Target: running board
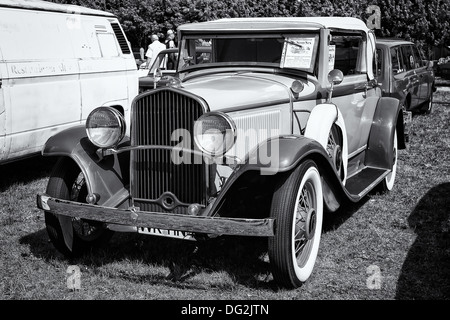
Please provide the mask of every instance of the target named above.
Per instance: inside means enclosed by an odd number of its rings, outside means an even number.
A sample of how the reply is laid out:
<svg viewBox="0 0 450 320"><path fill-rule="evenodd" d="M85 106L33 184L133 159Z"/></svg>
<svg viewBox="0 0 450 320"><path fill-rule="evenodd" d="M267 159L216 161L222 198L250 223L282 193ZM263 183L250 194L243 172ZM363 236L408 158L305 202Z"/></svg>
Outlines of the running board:
<svg viewBox="0 0 450 320"><path fill-rule="evenodd" d="M370 167L366 167L361 171L347 180L346 183L346 190L350 195L353 200L358 200L365 196L369 192L385 178L391 171L391 170L382 169Z"/></svg>

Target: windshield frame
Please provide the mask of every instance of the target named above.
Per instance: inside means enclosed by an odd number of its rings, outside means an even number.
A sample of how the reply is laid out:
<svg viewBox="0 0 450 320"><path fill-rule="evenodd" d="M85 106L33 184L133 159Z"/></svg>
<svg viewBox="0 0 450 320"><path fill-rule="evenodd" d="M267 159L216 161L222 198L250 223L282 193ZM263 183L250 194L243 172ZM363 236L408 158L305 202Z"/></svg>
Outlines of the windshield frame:
<svg viewBox="0 0 450 320"><path fill-rule="evenodd" d="M280 69L288 69L295 72L314 74L319 60L318 56L319 52L320 34L319 30L294 30L289 32L285 31L258 33L217 32L213 33L205 32L183 33L179 45L179 56L177 68L177 72L182 73L187 73L204 69L231 67L250 67ZM216 50L218 50L220 41L235 41L240 44L245 43L267 41L275 41L279 42L280 48L279 61L274 62L260 61L220 61L216 62L218 56ZM194 61L194 56L188 54L194 52L196 55L195 61L199 59L198 52L207 57L202 62ZM312 40L311 46L307 51L302 49L302 44L307 44L306 40ZM209 45L201 45L198 41L194 46L195 40L206 39ZM295 63L303 63L303 67L297 67ZM210 55L209 58L204 55Z"/></svg>

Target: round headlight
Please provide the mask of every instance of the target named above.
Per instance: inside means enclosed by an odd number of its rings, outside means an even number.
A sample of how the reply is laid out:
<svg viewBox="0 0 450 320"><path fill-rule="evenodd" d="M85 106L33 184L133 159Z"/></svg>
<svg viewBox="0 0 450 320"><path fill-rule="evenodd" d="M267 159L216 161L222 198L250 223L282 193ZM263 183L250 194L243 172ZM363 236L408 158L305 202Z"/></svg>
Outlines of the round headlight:
<svg viewBox="0 0 450 320"><path fill-rule="evenodd" d="M203 115L194 123L194 140L199 149L209 155L218 156L225 154L234 144L236 139L236 127L232 119L225 114L218 112L212 112Z"/></svg>
<svg viewBox="0 0 450 320"><path fill-rule="evenodd" d="M95 145L101 148L107 148L116 146L125 135L125 122L123 117L120 112L115 109L108 107L100 107L93 110L89 115L86 122L86 132L91 142Z"/></svg>

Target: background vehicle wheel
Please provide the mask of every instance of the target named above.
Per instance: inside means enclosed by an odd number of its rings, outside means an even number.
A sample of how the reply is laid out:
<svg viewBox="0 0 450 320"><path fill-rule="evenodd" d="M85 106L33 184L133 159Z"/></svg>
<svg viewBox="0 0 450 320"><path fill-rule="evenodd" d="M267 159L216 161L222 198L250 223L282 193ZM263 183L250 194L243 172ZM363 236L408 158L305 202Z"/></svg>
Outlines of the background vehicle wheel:
<svg viewBox="0 0 450 320"><path fill-rule="evenodd" d="M271 216L276 219L277 227L275 236L269 238L268 249L269 257L273 275L276 282L281 286L288 288L296 288L308 279L312 273L318 252L322 229L323 213L323 204L321 178L315 163L308 159L295 169L277 188L272 201Z"/></svg>
<svg viewBox="0 0 450 320"><path fill-rule="evenodd" d="M88 220L57 215L49 212L45 212L45 220L47 232L50 239L57 250L69 257L77 256L94 246L109 239L114 232L105 228L103 223ZM61 158L56 164L50 176L46 192L49 196L62 199L86 203L87 188L84 176L80 169L71 159L65 158Z"/></svg>
<svg viewBox="0 0 450 320"><path fill-rule="evenodd" d="M388 174L382 182L381 185L381 191L384 192L392 190L394 185L396 174L397 167L398 147L397 135L397 131L396 129L394 133L393 150L393 157L394 155L393 163L393 167L391 173Z"/></svg>

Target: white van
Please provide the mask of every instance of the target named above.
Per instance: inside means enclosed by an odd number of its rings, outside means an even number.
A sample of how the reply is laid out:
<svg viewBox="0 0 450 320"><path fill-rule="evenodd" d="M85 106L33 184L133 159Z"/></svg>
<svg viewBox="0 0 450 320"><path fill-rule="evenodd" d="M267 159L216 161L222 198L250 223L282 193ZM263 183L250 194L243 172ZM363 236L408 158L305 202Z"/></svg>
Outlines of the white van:
<svg viewBox="0 0 450 320"><path fill-rule="evenodd" d="M109 13L77 6L56 4L50 2L35 0L0 0L0 164L39 153L48 138L61 130L84 122L91 111L98 106L113 106L128 118L129 109L132 101L138 92L138 81L136 64L129 44L117 18Z"/></svg>

